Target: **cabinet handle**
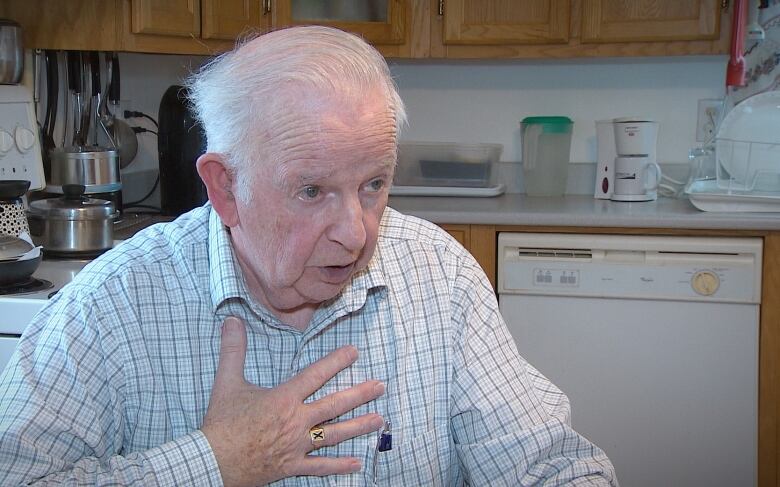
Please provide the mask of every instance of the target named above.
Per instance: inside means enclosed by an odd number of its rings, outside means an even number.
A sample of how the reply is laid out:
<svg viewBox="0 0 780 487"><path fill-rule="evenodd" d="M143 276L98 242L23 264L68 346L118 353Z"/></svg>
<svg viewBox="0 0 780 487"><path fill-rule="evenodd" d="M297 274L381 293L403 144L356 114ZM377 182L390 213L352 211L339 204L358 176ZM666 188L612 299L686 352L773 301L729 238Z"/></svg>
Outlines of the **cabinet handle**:
<svg viewBox="0 0 780 487"><path fill-rule="evenodd" d="M271 12L271 0L262 0L262 3L263 15L265 15Z"/></svg>
<svg viewBox="0 0 780 487"><path fill-rule="evenodd" d="M729 0L722 0L721 3L721 7L724 11L728 9L729 5Z"/></svg>
<svg viewBox="0 0 780 487"><path fill-rule="evenodd" d="M439 0L438 3L438 16L443 16L444 12L444 0Z"/></svg>

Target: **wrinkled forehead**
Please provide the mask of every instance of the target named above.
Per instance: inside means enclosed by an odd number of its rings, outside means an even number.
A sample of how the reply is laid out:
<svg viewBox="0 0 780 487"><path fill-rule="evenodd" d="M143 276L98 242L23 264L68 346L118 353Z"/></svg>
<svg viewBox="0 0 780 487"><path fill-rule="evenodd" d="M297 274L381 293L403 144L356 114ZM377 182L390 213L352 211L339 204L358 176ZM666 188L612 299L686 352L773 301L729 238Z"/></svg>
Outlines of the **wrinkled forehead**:
<svg viewBox="0 0 780 487"><path fill-rule="evenodd" d="M347 160L359 160L395 165L397 136L395 115L389 107L384 95L379 89L368 93L352 94L319 94L312 92L299 93L298 97L293 96L287 97L284 109L278 111L277 117L269 124L263 137L269 144L273 159L278 164L336 158Z"/></svg>

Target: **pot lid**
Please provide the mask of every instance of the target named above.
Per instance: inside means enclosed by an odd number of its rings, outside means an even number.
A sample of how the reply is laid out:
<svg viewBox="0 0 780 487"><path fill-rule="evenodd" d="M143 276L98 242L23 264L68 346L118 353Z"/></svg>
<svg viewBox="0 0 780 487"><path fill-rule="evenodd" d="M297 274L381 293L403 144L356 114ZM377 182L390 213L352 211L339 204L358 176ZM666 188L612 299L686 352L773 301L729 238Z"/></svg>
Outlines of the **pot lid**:
<svg viewBox="0 0 780 487"><path fill-rule="evenodd" d="M114 215L115 211L113 203L106 200L83 197L84 185L63 185L64 196L60 198L53 198L37 200L30 203L29 214L45 217L73 220L103 220Z"/></svg>
<svg viewBox="0 0 780 487"><path fill-rule="evenodd" d="M119 154L117 150L98 146L72 146L70 147L58 148L52 151L52 160L57 162L73 160L108 160L110 161L119 159Z"/></svg>
<svg viewBox="0 0 780 487"><path fill-rule="evenodd" d="M5 261L16 260L28 252L33 249L33 245L21 238L9 235L0 235L0 262Z"/></svg>
<svg viewBox="0 0 780 487"><path fill-rule="evenodd" d="M31 183L29 180L2 180L0 183L0 200L6 200L20 198L29 190Z"/></svg>

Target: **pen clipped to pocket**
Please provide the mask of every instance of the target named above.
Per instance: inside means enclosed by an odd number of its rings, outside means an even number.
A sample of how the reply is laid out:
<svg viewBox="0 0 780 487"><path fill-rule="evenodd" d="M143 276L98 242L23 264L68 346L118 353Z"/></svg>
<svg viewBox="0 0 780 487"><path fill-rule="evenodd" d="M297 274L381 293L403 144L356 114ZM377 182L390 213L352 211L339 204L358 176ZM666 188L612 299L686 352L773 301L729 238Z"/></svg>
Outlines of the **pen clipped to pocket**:
<svg viewBox="0 0 780 487"><path fill-rule="evenodd" d="M379 455L384 452L392 450L392 426L390 420L386 419L383 427L379 434L374 454L372 479L375 486L377 483L377 471Z"/></svg>

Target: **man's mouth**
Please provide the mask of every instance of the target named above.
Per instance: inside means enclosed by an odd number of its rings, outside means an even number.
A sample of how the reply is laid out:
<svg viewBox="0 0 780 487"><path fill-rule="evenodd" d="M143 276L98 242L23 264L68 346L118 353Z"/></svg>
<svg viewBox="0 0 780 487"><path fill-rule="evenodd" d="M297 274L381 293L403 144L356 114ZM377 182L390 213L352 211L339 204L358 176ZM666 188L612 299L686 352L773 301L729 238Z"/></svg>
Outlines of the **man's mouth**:
<svg viewBox="0 0 780 487"><path fill-rule="evenodd" d="M355 266L355 261L345 265L340 265L326 266L322 267L325 281L334 284L339 284L345 282L351 275Z"/></svg>

